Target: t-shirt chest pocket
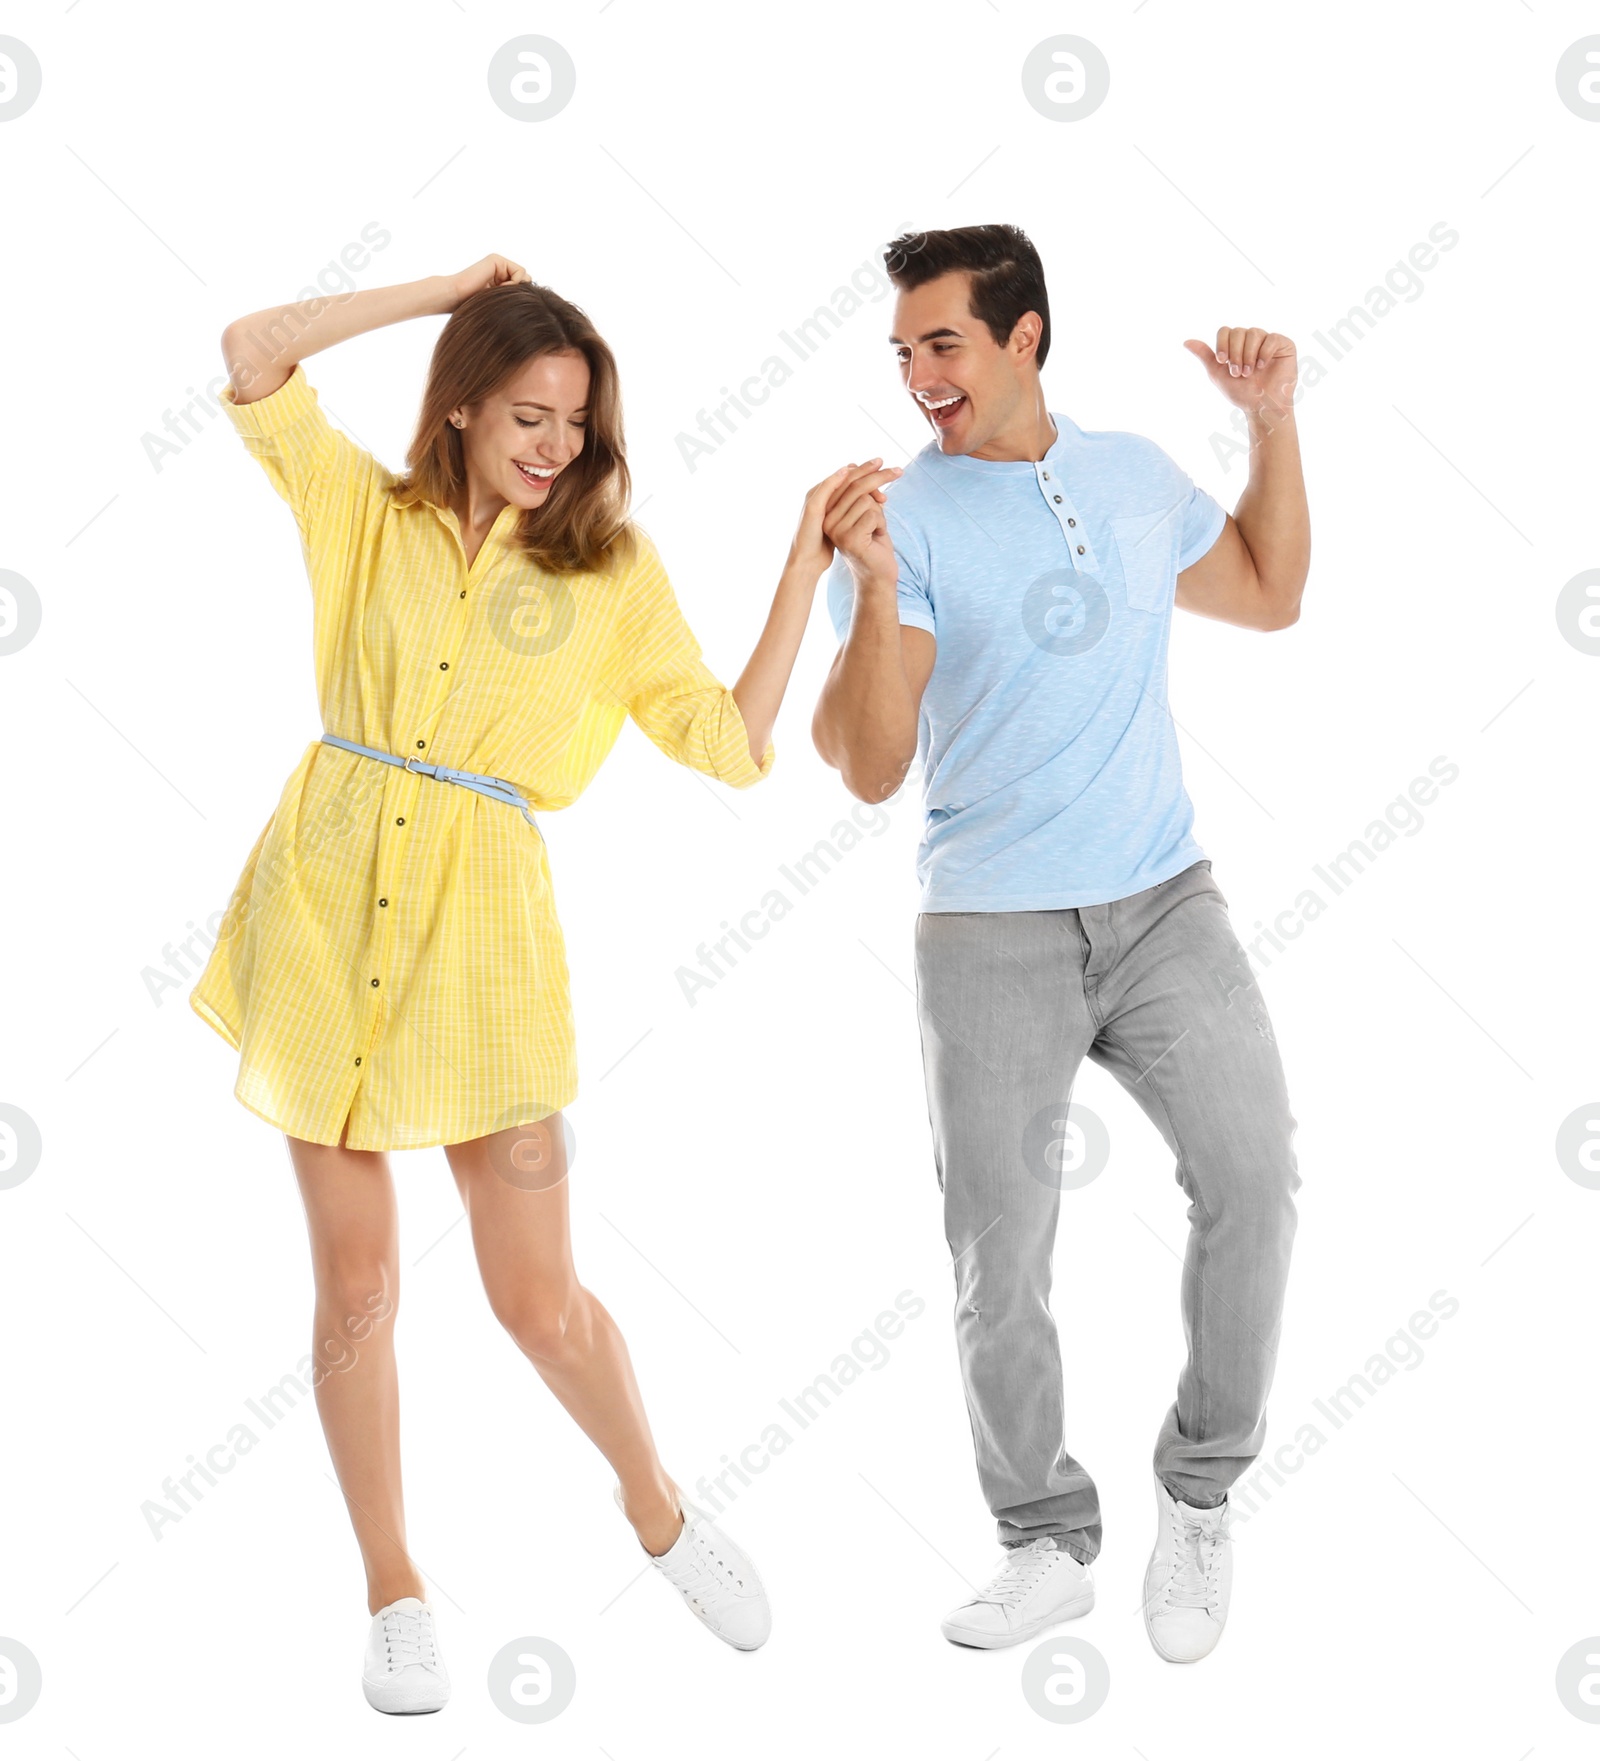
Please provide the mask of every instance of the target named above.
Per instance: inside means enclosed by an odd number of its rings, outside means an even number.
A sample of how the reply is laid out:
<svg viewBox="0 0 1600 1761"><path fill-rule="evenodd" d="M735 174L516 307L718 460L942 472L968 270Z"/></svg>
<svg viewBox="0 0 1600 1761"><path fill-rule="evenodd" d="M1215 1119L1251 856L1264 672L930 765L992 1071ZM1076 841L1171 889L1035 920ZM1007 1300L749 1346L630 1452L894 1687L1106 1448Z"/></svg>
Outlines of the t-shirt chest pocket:
<svg viewBox="0 0 1600 1761"><path fill-rule="evenodd" d="M1175 508L1111 518L1109 522L1117 543L1128 604L1134 610L1161 614L1171 605L1174 588L1179 534Z"/></svg>

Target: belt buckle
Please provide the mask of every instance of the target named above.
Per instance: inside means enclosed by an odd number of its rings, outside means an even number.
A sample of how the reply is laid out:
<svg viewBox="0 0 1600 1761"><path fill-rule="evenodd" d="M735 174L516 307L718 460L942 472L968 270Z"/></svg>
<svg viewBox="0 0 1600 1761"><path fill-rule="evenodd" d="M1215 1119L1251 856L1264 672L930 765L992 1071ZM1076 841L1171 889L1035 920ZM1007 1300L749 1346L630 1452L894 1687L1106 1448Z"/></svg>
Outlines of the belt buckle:
<svg viewBox="0 0 1600 1761"><path fill-rule="evenodd" d="M410 773L415 762L414 755L410 755L405 758L403 762L403 768Z"/></svg>

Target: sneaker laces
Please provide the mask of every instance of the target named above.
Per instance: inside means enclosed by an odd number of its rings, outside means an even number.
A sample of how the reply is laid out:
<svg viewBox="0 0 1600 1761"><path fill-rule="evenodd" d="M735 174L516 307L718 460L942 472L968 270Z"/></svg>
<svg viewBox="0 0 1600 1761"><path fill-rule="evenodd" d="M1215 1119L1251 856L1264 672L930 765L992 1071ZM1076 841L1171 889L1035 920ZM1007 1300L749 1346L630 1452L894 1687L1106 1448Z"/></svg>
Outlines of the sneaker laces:
<svg viewBox="0 0 1600 1761"><path fill-rule="evenodd" d="M384 1612L382 1632L386 1650L386 1666L394 1671L417 1664L430 1670L437 1669L438 1664L432 1619L421 1612L391 1608Z"/></svg>
<svg viewBox="0 0 1600 1761"><path fill-rule="evenodd" d="M656 1561L685 1596L703 1605L729 1591L742 1592L747 1587L737 1567L722 1558L715 1545L686 1511L684 1533L689 1537L690 1549L686 1557L671 1564L666 1563L666 1556L657 1556Z"/></svg>
<svg viewBox="0 0 1600 1761"><path fill-rule="evenodd" d="M1172 1519L1175 1565L1165 1591L1168 1606L1211 1609L1220 1598L1217 1577L1222 1555L1222 1543L1228 1539L1226 1506L1221 1507L1219 1515L1208 1511L1199 1516L1190 1516L1174 1501Z"/></svg>
<svg viewBox="0 0 1600 1761"><path fill-rule="evenodd" d="M1048 1570L1057 1553L1055 1549L1031 1543L1023 1547L1010 1550L1002 1567L976 1600L1006 1606L1018 1605L1037 1585Z"/></svg>

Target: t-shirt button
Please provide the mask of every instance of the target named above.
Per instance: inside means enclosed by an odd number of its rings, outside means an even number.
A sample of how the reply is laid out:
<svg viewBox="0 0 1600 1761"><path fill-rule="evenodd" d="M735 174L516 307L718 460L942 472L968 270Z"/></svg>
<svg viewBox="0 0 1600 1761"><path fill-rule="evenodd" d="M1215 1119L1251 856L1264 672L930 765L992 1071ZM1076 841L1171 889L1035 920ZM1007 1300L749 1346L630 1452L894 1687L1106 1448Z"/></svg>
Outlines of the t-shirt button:
<svg viewBox="0 0 1600 1761"><path fill-rule="evenodd" d="M1053 498L1054 502L1058 504L1062 503L1063 497L1059 494L1055 494Z"/></svg>
<svg viewBox="0 0 1600 1761"><path fill-rule="evenodd" d="M1077 554L1081 555L1085 554L1085 546L1080 545L1076 547L1077 549Z"/></svg>
<svg viewBox="0 0 1600 1761"><path fill-rule="evenodd" d="M1042 473L1043 480L1048 481L1050 478L1050 473L1047 471Z"/></svg>
<svg viewBox="0 0 1600 1761"><path fill-rule="evenodd" d="M1067 523L1069 527L1075 527L1076 523L1075 518L1069 517Z"/></svg>

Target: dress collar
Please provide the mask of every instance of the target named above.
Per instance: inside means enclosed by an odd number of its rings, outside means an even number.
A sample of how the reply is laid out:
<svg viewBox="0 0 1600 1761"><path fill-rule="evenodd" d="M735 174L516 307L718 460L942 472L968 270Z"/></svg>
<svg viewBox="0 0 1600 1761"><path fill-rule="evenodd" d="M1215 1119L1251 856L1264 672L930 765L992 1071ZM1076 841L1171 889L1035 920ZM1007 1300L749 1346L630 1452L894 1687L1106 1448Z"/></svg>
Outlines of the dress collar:
<svg viewBox="0 0 1600 1761"><path fill-rule="evenodd" d="M391 489L389 493L392 505L406 507L420 503L430 509L439 520L460 538L459 521L453 509L443 507L423 495L417 487L405 489ZM502 507L485 536L485 542L492 538L503 536L506 529L515 522L522 510L509 501Z"/></svg>

